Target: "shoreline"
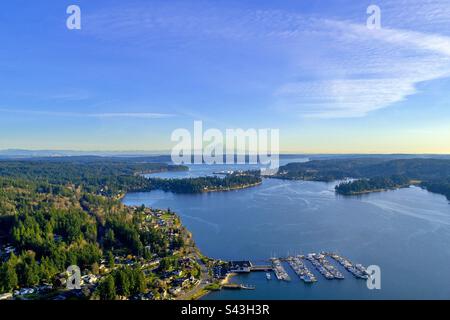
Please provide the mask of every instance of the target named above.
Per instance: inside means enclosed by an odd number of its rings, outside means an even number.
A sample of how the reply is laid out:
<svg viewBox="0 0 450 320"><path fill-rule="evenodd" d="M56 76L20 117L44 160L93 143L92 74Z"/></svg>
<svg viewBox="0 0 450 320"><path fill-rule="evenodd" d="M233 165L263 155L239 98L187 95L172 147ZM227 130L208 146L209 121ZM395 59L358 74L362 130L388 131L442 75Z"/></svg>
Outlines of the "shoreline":
<svg viewBox="0 0 450 320"><path fill-rule="evenodd" d="M220 282L221 286L228 284L230 284L233 277L237 276L239 274L235 273L228 273L224 279Z"/></svg>
<svg viewBox="0 0 450 320"><path fill-rule="evenodd" d="M223 290L222 286L224 285L231 284L231 282L232 278L238 275L237 273L230 273L226 275L226 277L219 282L220 288L219 290L212 290L204 289L195 295L190 298L192 299L185 299L185 301L192 300L200 300L201 298L206 296L212 292L216 291L220 291Z"/></svg>
<svg viewBox="0 0 450 320"><path fill-rule="evenodd" d="M226 277L219 282L220 288L221 289L215 290L209 290L204 288L196 294L190 297L191 298L181 299L182 300L186 301L193 300L199 300L212 292L219 291L223 290L222 286L224 285L231 284L231 281L233 277L237 276L237 273L228 273Z"/></svg>
<svg viewBox="0 0 450 320"><path fill-rule="evenodd" d="M355 196L368 194L375 193L385 192L389 191L393 191L401 189L408 188L412 186L417 186L417 184L410 184L412 183L405 185L401 185L390 188L372 189L368 190L364 190L347 193L342 193L336 190L336 194L344 196Z"/></svg>
<svg viewBox="0 0 450 320"><path fill-rule="evenodd" d="M260 182L252 184L241 186L234 187L221 189L217 189L205 190L199 193L221 192L225 192L230 191L240 190L254 187L258 186L262 184L262 181L260 181Z"/></svg>
<svg viewBox="0 0 450 320"><path fill-rule="evenodd" d="M220 281L220 289L218 290L210 290L204 289L204 292L199 293L197 296L193 297L192 296L192 300L200 300L201 298L206 296L212 292L217 291L221 291L223 290L222 286L225 285L230 284L233 277L237 276L237 273L228 273L225 278Z"/></svg>

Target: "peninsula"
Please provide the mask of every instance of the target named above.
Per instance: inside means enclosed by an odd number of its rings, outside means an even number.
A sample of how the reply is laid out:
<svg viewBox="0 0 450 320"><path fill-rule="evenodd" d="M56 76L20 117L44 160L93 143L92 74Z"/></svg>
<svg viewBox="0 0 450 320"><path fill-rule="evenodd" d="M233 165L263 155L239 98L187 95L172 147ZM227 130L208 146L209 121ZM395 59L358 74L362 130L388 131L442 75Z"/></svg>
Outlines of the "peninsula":
<svg viewBox="0 0 450 320"><path fill-rule="evenodd" d="M122 193L146 186L147 179L136 173L177 170L184 170L181 166L171 166L161 163L144 162L140 159L80 158L72 158L11 161L0 161L0 294L17 299L39 299L54 300L77 299L100 299L104 300L125 299L173 299L204 288L209 276L205 263L209 260L201 254L193 242L191 234L184 228L178 216L169 209L164 210L139 206L125 206L118 199ZM76 290L66 290L69 279L68 266L79 266L81 278Z"/></svg>

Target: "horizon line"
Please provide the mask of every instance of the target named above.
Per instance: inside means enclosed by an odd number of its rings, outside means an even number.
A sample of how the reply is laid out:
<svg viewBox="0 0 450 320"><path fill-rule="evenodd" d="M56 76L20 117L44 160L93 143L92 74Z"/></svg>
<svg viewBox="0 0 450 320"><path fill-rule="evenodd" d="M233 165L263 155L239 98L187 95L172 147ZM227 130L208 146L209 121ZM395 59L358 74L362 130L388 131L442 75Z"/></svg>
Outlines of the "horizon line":
<svg viewBox="0 0 450 320"><path fill-rule="evenodd" d="M153 154L170 156L171 152L168 150L125 150L121 149L113 150L100 150L96 149L94 150L72 149L41 149L43 148L35 149L9 148L0 149L0 153L15 152L44 152L85 153L85 155L89 155L91 153L105 153L128 154L147 154L151 153ZM295 151L280 151L278 155L450 155L450 152L380 152L317 152ZM238 152L235 154L249 154L248 150L243 152ZM229 154L228 152L224 152L223 155ZM200 154L194 152L191 155Z"/></svg>

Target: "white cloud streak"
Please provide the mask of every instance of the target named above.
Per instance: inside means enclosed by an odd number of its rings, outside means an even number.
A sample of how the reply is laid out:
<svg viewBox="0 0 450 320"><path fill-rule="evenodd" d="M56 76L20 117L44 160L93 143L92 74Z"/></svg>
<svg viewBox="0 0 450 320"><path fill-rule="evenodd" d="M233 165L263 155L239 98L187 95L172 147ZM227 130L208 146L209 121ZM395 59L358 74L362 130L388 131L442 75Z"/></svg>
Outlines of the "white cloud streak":
<svg viewBox="0 0 450 320"><path fill-rule="evenodd" d="M279 109L293 111L305 117L320 117L327 118L364 116L373 111L387 107L404 100L417 93L420 83L450 76L450 38L438 35L391 29L369 30L364 26L338 21L327 20L323 22L333 35L338 47L348 54L342 54L336 63L341 64L344 77L314 81L303 81L287 83L281 86L276 90L275 95Z"/></svg>
<svg viewBox="0 0 450 320"><path fill-rule="evenodd" d="M396 25L401 27L384 27L380 30L368 30L365 25L366 12L361 12L357 23L343 19L309 16L278 10L245 10L183 5L146 8L120 9L90 17L92 35L106 39L129 41L133 45L157 44L170 38L174 43L183 45L203 39L230 42L236 47L245 42L245 49L251 45L258 50L265 50L261 43L271 44L271 54L279 54L281 59L298 55L291 62L290 80L286 81L287 76L280 79L278 87L273 87L273 102L275 110L284 111L306 117L336 118L343 117L360 117L403 101L418 93L420 83L450 77L450 37L438 34L450 29L450 22L444 18L450 15L447 1L431 1L383 2L383 8L387 8L386 13L382 10L383 25ZM413 29L421 26L420 21L424 22L425 29L420 32ZM433 21L437 21L439 28L433 28ZM415 9L418 15L413 15Z"/></svg>
<svg viewBox="0 0 450 320"><path fill-rule="evenodd" d="M159 113L139 112L131 113L133 112L116 112L94 113L70 112L41 111L0 108L0 112L30 115L42 116L65 117L98 118L102 119L115 118L129 118L152 119L158 119L174 117L174 114Z"/></svg>

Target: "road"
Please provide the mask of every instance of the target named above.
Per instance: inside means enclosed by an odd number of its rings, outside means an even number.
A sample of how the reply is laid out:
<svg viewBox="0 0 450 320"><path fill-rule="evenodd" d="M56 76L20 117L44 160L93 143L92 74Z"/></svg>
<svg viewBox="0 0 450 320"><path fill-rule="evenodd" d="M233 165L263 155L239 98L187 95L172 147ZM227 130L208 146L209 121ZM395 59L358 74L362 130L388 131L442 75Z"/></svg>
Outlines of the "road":
<svg viewBox="0 0 450 320"><path fill-rule="evenodd" d="M209 284L210 284L208 270L206 266L200 258L196 257L196 259L199 264L201 268L201 270L200 283L198 284L193 288L177 297L175 300L191 300L193 296L194 297L200 292Z"/></svg>

